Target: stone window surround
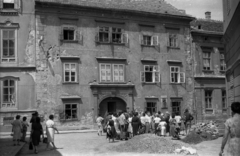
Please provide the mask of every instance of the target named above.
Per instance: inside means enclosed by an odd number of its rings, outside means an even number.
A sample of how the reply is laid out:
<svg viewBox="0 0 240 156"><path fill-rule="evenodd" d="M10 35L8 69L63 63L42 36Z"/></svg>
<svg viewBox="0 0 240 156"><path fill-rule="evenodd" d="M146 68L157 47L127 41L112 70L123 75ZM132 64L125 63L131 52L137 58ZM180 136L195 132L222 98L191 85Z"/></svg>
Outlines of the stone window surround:
<svg viewBox="0 0 240 156"><path fill-rule="evenodd" d="M143 66L143 71L141 71L140 75L141 73L141 75L140 79L142 83L159 83L161 82L160 77L160 67L154 63L157 63L152 61L152 63L144 63ZM146 82L146 73L148 73L151 72L152 74L152 82ZM153 71L146 71L146 67L151 67L151 66L153 67ZM153 63L155 64L152 64Z"/></svg>
<svg viewBox="0 0 240 156"><path fill-rule="evenodd" d="M12 21L8 20L6 21L4 22L6 23L0 23L0 47L2 47L4 46L2 46L3 44L3 30L15 30L15 41L14 45L16 46L14 47L15 59L14 57L15 61L9 62L10 61L4 62L2 61L3 57L2 55L3 53L3 49L1 48L0 50L1 56L0 56L1 58L0 63L3 64L3 63L7 65L8 64L12 65L13 64L17 64L18 52L18 34L19 24L17 23L12 23Z"/></svg>
<svg viewBox="0 0 240 156"><path fill-rule="evenodd" d="M126 76L125 71L126 73L125 64L123 63L116 63L118 62L114 63L115 62L110 63L106 63L100 62L99 65L99 79L101 83L124 83L125 81L125 74ZM109 65L110 67L110 80L109 82L105 81L102 81L101 70L101 66L104 65ZM123 66L123 81L115 81L114 78L114 67L115 65L122 66Z"/></svg>
<svg viewBox="0 0 240 156"><path fill-rule="evenodd" d="M1 98L0 99L1 107L0 105L0 110L17 110L18 108L18 81L20 81L19 77L10 76L6 76L4 77L0 77L0 90L1 88L0 95ZM2 95L3 97L3 90L2 92L3 86L3 81L6 80L14 80L15 84L15 106L12 108L2 108L3 100Z"/></svg>
<svg viewBox="0 0 240 156"><path fill-rule="evenodd" d="M185 73L183 72L181 72L181 67L180 66L172 65L170 67L170 83L173 84L178 84L185 83ZM177 75L177 82L173 82L172 79L172 74L173 74L176 73ZM178 72L172 72L172 70L173 68L178 69Z"/></svg>
<svg viewBox="0 0 240 156"><path fill-rule="evenodd" d="M20 13L22 8L21 3L22 5L22 0L13 0L14 6L14 8L4 8L4 0L1 0L0 3L0 14L9 15L14 16L12 15L16 16L20 14L18 13Z"/></svg>

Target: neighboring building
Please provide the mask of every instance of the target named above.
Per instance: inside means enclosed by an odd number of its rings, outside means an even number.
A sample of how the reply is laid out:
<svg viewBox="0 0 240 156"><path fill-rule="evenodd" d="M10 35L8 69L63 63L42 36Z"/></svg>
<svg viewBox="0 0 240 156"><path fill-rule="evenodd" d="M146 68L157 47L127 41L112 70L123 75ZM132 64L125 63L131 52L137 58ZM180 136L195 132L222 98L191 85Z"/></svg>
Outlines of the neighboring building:
<svg viewBox="0 0 240 156"><path fill-rule="evenodd" d="M224 44L222 40L223 34L223 22L211 19L211 12L205 12L206 19L198 19L190 23L192 27L191 33L193 41L192 48L193 53L194 57L194 86L195 90L194 94L194 98L196 106L196 117L197 121L205 121L214 120L222 123L227 117L227 98L225 81L225 77L226 67L224 55Z"/></svg>
<svg viewBox="0 0 240 156"><path fill-rule="evenodd" d="M31 113L35 110L35 84L34 80L35 70L35 29L34 6L34 1L30 0L0 0L0 67L0 123L0 127L1 131L7 129L11 123L17 114L23 115L31 117Z"/></svg>
<svg viewBox="0 0 240 156"><path fill-rule="evenodd" d="M240 15L240 0L223 0L223 5L224 25L224 29L225 51L225 56L227 67L226 75L227 79L227 88L228 102L228 106L230 107L232 102L236 101L240 102L240 43L240 19L239 21ZM229 107L229 114L230 116L231 110Z"/></svg>
<svg viewBox="0 0 240 156"><path fill-rule="evenodd" d="M164 112L168 111L182 114L185 108L189 108L192 112L193 100L193 87L192 62L190 34L190 23L194 18L175 8L169 4L162 0L145 0L141 1L117 0L103 0L99 1L89 0L66 1L62 0L36 0L36 40L36 63L37 67L36 80L36 90L38 109L39 113L46 116L51 113L55 115L57 123L64 125L77 125L92 124L98 113L103 116L109 112L118 112L123 110L130 111L134 110L141 111L147 110L153 113L159 111Z"/></svg>

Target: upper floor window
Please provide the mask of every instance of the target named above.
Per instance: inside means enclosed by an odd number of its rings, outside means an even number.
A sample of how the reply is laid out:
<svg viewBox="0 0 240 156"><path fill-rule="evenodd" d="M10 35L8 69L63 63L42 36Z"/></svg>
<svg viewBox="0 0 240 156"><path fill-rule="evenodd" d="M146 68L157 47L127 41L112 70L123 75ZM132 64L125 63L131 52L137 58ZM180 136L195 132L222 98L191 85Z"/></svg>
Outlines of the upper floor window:
<svg viewBox="0 0 240 156"><path fill-rule="evenodd" d="M176 27L174 27L168 26L170 27L166 27L166 32L168 37L168 41L167 46L171 48L179 48L179 38L178 36L180 32L180 28Z"/></svg>
<svg viewBox="0 0 240 156"><path fill-rule="evenodd" d="M82 41L82 35L81 31L79 31L75 25L63 24L62 29L60 35L60 40L63 42L76 42L81 43Z"/></svg>
<svg viewBox="0 0 240 156"><path fill-rule="evenodd" d="M4 62L15 62L16 60L16 47L15 49L16 45L16 33L15 31L17 30L7 29L2 29L1 32L2 36L1 34L1 61Z"/></svg>
<svg viewBox="0 0 240 156"><path fill-rule="evenodd" d="M157 46L159 44L158 41L158 36L143 35L140 35L140 41L141 45L146 46Z"/></svg>
<svg viewBox="0 0 240 156"><path fill-rule="evenodd" d="M100 27L98 27L98 31L96 37L96 42L105 43L124 44L128 42L128 35L125 33L124 32L122 28L102 26Z"/></svg>
<svg viewBox="0 0 240 156"><path fill-rule="evenodd" d="M12 79L3 79L5 80L1 81L1 108L15 108L16 106L16 81Z"/></svg>
<svg viewBox="0 0 240 156"><path fill-rule="evenodd" d="M211 53L209 52L203 52L203 70L211 70Z"/></svg>
<svg viewBox="0 0 240 156"><path fill-rule="evenodd" d="M160 76L159 67L155 65L144 65L144 71L141 71L141 82L156 83L160 82Z"/></svg>
<svg viewBox="0 0 240 156"><path fill-rule="evenodd" d="M125 68L124 70L125 66L124 64L111 64L105 63L101 63L99 64L100 68L100 82L124 82L125 80Z"/></svg>
<svg viewBox="0 0 240 156"><path fill-rule="evenodd" d="M180 67L178 66L170 66L170 82L173 83L185 83L185 73L184 72L180 72Z"/></svg>
<svg viewBox="0 0 240 156"><path fill-rule="evenodd" d="M64 63L64 82L77 82L77 64L75 63Z"/></svg>
<svg viewBox="0 0 240 156"><path fill-rule="evenodd" d="M17 15L21 8L21 0L0 0L0 12L5 13L9 13L9 12L13 13L10 15ZM3 12L6 10L7 10L7 12Z"/></svg>
<svg viewBox="0 0 240 156"><path fill-rule="evenodd" d="M211 109L212 107L212 90L205 90L205 105L206 109Z"/></svg>
<svg viewBox="0 0 240 156"><path fill-rule="evenodd" d="M226 90L222 90L222 108L225 109L227 108L226 95Z"/></svg>
<svg viewBox="0 0 240 156"><path fill-rule="evenodd" d="M177 48L178 46L178 36L175 34L169 34L169 40L168 45L169 47L173 47Z"/></svg>
<svg viewBox="0 0 240 156"><path fill-rule="evenodd" d="M14 0L3 0L3 8L6 9L14 9Z"/></svg>
<svg viewBox="0 0 240 156"><path fill-rule="evenodd" d="M225 71L226 70L226 66L224 54L220 54L220 69L221 71Z"/></svg>

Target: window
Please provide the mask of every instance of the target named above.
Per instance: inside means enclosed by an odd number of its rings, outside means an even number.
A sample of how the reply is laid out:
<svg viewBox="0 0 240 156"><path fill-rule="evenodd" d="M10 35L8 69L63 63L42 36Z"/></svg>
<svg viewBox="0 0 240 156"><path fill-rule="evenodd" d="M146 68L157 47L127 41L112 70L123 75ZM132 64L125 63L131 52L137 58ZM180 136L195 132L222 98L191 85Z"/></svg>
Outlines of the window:
<svg viewBox="0 0 240 156"><path fill-rule="evenodd" d="M181 115L181 101L173 100L172 103L172 113Z"/></svg>
<svg viewBox="0 0 240 156"><path fill-rule="evenodd" d="M226 70L226 66L224 54L220 54L220 69L221 71L225 71Z"/></svg>
<svg viewBox="0 0 240 156"><path fill-rule="evenodd" d="M3 8L6 9L14 9L14 0L3 0Z"/></svg>
<svg viewBox="0 0 240 156"><path fill-rule="evenodd" d="M98 32L96 36L96 42L105 43L106 43L123 44L128 42L128 35L124 33L122 28L111 27L107 27L101 26L102 27L98 27Z"/></svg>
<svg viewBox="0 0 240 156"><path fill-rule="evenodd" d="M147 102L147 106L146 110L152 114L156 112L157 112L156 102Z"/></svg>
<svg viewBox="0 0 240 156"><path fill-rule="evenodd" d="M170 66L170 82L173 83L185 83L185 73L184 72L180 72L180 67L176 66Z"/></svg>
<svg viewBox="0 0 240 156"><path fill-rule="evenodd" d="M167 97L165 96L166 97L161 97L162 107L163 108L167 108Z"/></svg>
<svg viewBox="0 0 240 156"><path fill-rule="evenodd" d="M212 109L212 90L205 90L205 105L206 109Z"/></svg>
<svg viewBox="0 0 240 156"><path fill-rule="evenodd" d="M178 39L177 34L169 34L169 40L168 45L169 47L173 47L177 48L178 46Z"/></svg>
<svg viewBox="0 0 240 156"><path fill-rule="evenodd" d="M157 83L160 82L160 76L159 67L155 65L144 65L144 71L141 72L141 82Z"/></svg>
<svg viewBox="0 0 240 156"><path fill-rule="evenodd" d="M102 64L101 62L100 67L100 82L123 82L125 81L124 78L125 73L123 72L125 71L124 68L125 68L124 64Z"/></svg>
<svg viewBox="0 0 240 156"><path fill-rule="evenodd" d="M64 63L64 82L77 82L77 64L75 63Z"/></svg>
<svg viewBox="0 0 240 156"><path fill-rule="evenodd" d="M16 106L16 81L11 79L6 79L1 82L2 86L1 104L1 108L15 108Z"/></svg>
<svg viewBox="0 0 240 156"><path fill-rule="evenodd" d="M226 98L226 90L222 90L222 108L225 109L227 108L227 106L226 103L227 105Z"/></svg>
<svg viewBox="0 0 240 156"><path fill-rule="evenodd" d="M143 35L140 35L140 41L141 45L146 46L157 46L159 44L158 41L158 36Z"/></svg>
<svg viewBox="0 0 240 156"><path fill-rule="evenodd" d="M77 119L77 104L65 104L65 119L68 120Z"/></svg>
<svg viewBox="0 0 240 156"><path fill-rule="evenodd" d="M73 25L69 25L63 24L61 33L60 34L60 40L64 42L79 42L79 44L82 40L82 36L81 32L77 30L77 27Z"/></svg>
<svg viewBox="0 0 240 156"><path fill-rule="evenodd" d="M203 70L211 70L211 53L209 52L203 52Z"/></svg>
<svg viewBox="0 0 240 156"><path fill-rule="evenodd" d="M4 30L4 29L0 32L2 32L2 47L1 52L2 50L1 56L2 56L1 58L2 62L14 62L16 61L15 42L16 42L15 39L15 30Z"/></svg>

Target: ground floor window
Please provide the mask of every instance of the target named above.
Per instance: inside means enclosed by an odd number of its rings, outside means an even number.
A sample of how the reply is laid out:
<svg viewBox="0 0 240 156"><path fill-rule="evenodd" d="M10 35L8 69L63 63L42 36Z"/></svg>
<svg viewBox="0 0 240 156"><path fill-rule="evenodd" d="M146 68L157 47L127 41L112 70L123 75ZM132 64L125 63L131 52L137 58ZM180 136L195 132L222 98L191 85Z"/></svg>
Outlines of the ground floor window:
<svg viewBox="0 0 240 156"><path fill-rule="evenodd" d="M65 104L65 118L66 120L77 119L77 104Z"/></svg>
<svg viewBox="0 0 240 156"><path fill-rule="evenodd" d="M157 107L156 102L147 102L147 106L146 110L152 114L156 112L157 110L157 109L156 105Z"/></svg>
<svg viewBox="0 0 240 156"><path fill-rule="evenodd" d="M226 90L222 90L222 108L225 109L227 108L227 106L226 103L227 105L226 98Z"/></svg>
<svg viewBox="0 0 240 156"><path fill-rule="evenodd" d="M205 105L206 109L211 109L212 107L212 90L205 90Z"/></svg>
<svg viewBox="0 0 240 156"><path fill-rule="evenodd" d="M181 115L181 101L174 101L176 100L172 101L172 113Z"/></svg>
<svg viewBox="0 0 240 156"><path fill-rule="evenodd" d="M16 81L13 79L6 79L1 82L1 99L0 97L1 108L16 108Z"/></svg>

